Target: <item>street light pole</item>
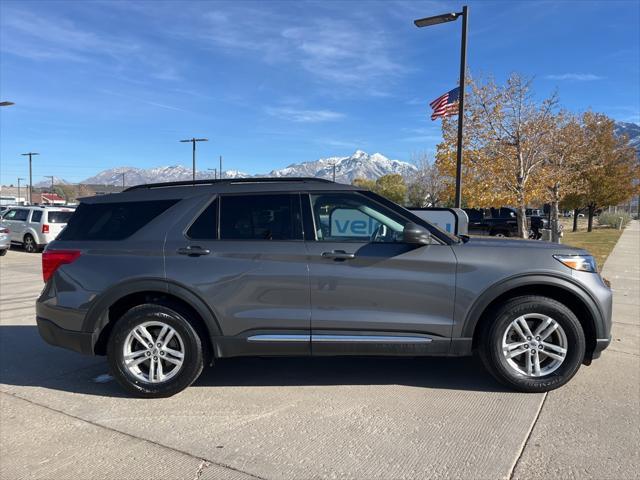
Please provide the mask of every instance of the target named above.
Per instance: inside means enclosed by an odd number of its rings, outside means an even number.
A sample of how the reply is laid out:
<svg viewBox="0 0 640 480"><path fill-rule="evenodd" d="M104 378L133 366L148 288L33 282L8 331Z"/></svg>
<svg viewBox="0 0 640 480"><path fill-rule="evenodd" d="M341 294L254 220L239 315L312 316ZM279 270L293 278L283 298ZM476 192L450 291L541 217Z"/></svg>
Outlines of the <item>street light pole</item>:
<svg viewBox="0 0 640 480"><path fill-rule="evenodd" d="M39 155L39 153L33 152L29 152L27 153L23 153L22 156L28 156L29 158L29 184L28 201L29 206L32 202L32 156L37 155Z"/></svg>
<svg viewBox="0 0 640 480"><path fill-rule="evenodd" d="M208 168L207 170L209 171L213 171L214 173L214 179L217 179L217 168Z"/></svg>
<svg viewBox="0 0 640 480"><path fill-rule="evenodd" d="M17 178L18 182L18 188L17 203L19 203L20 199L20 192L21 194L20 188L20 184L21 180L24 180L24 178L20 177Z"/></svg>
<svg viewBox="0 0 640 480"><path fill-rule="evenodd" d="M456 172L455 207L461 209L461 181L463 154L463 137L464 103L465 84L466 62L467 38L469 9L464 5L461 12L445 14L416 20L413 23L418 27L425 27L453 21L462 16L462 33L460 63L459 91L458 110L458 128L457 137Z"/></svg>
<svg viewBox="0 0 640 480"><path fill-rule="evenodd" d="M219 173L220 179L222 179L223 175L222 163L223 161L222 155L220 155L219 158Z"/></svg>
<svg viewBox="0 0 640 480"><path fill-rule="evenodd" d="M459 91L458 120L457 148L456 169L455 208L461 208L461 183L463 152L463 130L464 108L465 79L466 67L466 47L467 37L468 7L463 5L462 16L463 16L462 23L461 55L460 68Z"/></svg>
<svg viewBox="0 0 640 480"><path fill-rule="evenodd" d="M196 142L207 141L209 140L205 138L194 138L196 137L189 139L180 140L180 142L185 143L191 142L192 144L192 178L195 183L196 171Z"/></svg>

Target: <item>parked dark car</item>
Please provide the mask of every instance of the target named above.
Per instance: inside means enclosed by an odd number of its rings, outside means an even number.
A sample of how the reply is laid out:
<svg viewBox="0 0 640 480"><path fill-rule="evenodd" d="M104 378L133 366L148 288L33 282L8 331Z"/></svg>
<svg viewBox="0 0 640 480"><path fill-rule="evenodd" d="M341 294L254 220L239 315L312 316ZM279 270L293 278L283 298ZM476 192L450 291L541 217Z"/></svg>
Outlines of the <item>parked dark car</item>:
<svg viewBox="0 0 640 480"><path fill-rule="evenodd" d="M477 352L491 374L511 388L525 392L545 392L567 383L583 363L589 364L610 342L612 293L598 273L592 256L584 250L543 242L456 237L441 230L381 196L359 188L316 179L249 179L184 182L138 186L117 194L85 198L55 241L48 245L42 257L45 286L36 304L38 331L47 342L87 354L107 355L113 376L130 392L150 398L174 395L194 382L204 367L222 358L242 356L425 355L463 356Z"/></svg>
<svg viewBox="0 0 640 480"><path fill-rule="evenodd" d="M485 235L499 237L506 237L517 236L518 230L516 210L508 207L503 207L499 208L473 209L464 209L469 219L469 225L468 230L470 235Z"/></svg>

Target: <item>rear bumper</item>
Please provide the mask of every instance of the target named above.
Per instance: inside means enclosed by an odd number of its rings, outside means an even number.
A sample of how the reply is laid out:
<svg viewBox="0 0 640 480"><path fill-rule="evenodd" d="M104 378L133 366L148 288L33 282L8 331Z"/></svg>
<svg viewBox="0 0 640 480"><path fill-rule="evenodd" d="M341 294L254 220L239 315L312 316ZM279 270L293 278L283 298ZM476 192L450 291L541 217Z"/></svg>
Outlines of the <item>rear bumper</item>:
<svg viewBox="0 0 640 480"><path fill-rule="evenodd" d="M42 338L48 343L52 345L57 346L85 354L94 355L93 349L92 333L88 332L82 332L63 329L52 322L41 317L36 318L38 330Z"/></svg>

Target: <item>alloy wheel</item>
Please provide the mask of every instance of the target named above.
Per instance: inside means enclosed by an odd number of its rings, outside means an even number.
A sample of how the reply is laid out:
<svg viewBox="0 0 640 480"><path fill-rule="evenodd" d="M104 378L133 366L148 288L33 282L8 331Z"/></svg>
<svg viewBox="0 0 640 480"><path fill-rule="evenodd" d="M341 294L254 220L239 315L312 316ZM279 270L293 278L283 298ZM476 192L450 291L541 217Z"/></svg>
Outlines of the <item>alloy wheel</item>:
<svg viewBox="0 0 640 480"><path fill-rule="evenodd" d="M541 377L551 374L561 366L567 355L568 343L566 335L561 325L549 316L536 313L531 313L520 316L511 322L505 331L502 340L502 352L508 365L519 374L529 377Z"/></svg>
<svg viewBox="0 0 640 480"><path fill-rule="evenodd" d="M178 373L183 366L185 350L184 343L180 335L174 328L163 322L157 321L149 321L138 325L131 330L124 341L123 352L124 365L130 374L137 379L149 383L159 383L168 381Z"/></svg>
<svg viewBox="0 0 640 480"><path fill-rule="evenodd" d="M31 253L35 252L35 243L33 238L29 235L26 235L24 239L24 248L26 252Z"/></svg>

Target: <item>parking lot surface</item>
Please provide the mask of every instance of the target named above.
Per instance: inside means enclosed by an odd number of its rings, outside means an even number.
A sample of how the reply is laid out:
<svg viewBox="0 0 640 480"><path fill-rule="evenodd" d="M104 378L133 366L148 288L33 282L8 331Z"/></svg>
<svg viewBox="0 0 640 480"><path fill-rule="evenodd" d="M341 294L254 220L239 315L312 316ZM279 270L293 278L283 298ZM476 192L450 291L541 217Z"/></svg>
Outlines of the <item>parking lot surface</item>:
<svg viewBox="0 0 640 480"><path fill-rule="evenodd" d="M47 345L40 339L35 326L34 302L42 286L39 255L12 250L0 260L0 471L1 479L37 478L135 479L284 478L460 478L489 479L512 478L638 478L640 456L640 229L634 221L623 235L603 270L614 286L614 342L592 366L583 368L566 387L548 394L523 394L506 391L489 376L475 358L376 359L362 358L276 359L228 359L205 371L193 387L170 399L144 400L128 397L108 374L107 361L101 357L87 357Z"/></svg>

